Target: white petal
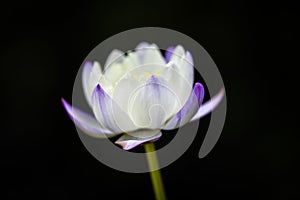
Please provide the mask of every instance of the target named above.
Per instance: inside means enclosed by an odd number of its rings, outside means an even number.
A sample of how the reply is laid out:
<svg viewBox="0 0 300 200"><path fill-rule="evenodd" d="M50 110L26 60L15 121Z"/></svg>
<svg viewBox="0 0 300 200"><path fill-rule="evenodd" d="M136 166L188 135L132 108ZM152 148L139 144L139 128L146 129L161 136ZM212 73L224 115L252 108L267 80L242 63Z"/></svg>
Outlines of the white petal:
<svg viewBox="0 0 300 200"><path fill-rule="evenodd" d="M147 83L143 85L136 90L131 95L128 101L128 111L131 118L134 122L137 127L142 128L146 128L155 129L160 128L167 118L175 114L174 109L178 107L178 99L174 93L167 84L161 77L151 76Z"/></svg>
<svg viewBox="0 0 300 200"><path fill-rule="evenodd" d="M138 56L135 52L128 52L127 56L124 58L122 64L125 70L125 72L128 72L133 69L140 66L140 64Z"/></svg>
<svg viewBox="0 0 300 200"><path fill-rule="evenodd" d="M189 80L188 82L181 73L180 75L179 66L172 62L169 62L164 68L162 73L161 76L165 78L168 83L170 87L174 92L179 99L180 104L176 111L177 112L179 111L188 99L192 91L193 87Z"/></svg>
<svg viewBox="0 0 300 200"><path fill-rule="evenodd" d="M95 116L99 123L100 123L105 127L115 133L128 132L132 131L137 129L137 128L133 123L127 114L108 96L100 85L98 85L95 89L93 95L93 109Z"/></svg>
<svg viewBox="0 0 300 200"><path fill-rule="evenodd" d="M150 44L146 42L142 42L138 44L135 49L142 49L149 46Z"/></svg>
<svg viewBox="0 0 300 200"><path fill-rule="evenodd" d="M160 80L164 80L168 73L173 73L178 75L176 77L174 74L174 79L177 77L177 81L175 81L175 84L171 84L167 81L163 81L163 85L169 89L169 91L173 93L172 97L174 97L172 101L176 101L177 105L174 109L175 110L168 114L175 114L185 103L190 93L187 85L182 84L181 82L185 83L183 79L175 70L170 69L167 71L164 69L167 67L163 66L154 64L149 64L149 65L136 68L132 70L120 79L115 86L113 95L113 99L117 102L124 111L129 112L128 106L129 104L129 100L134 93L140 88L144 86L149 81L150 77L154 75L156 77Z"/></svg>
<svg viewBox="0 0 300 200"><path fill-rule="evenodd" d="M92 106L91 102L92 100L92 93L98 82L102 74L102 71L99 63L95 61L93 64L90 62L86 62L83 67L82 76L82 81L83 89L86 99L90 106Z"/></svg>
<svg viewBox="0 0 300 200"><path fill-rule="evenodd" d="M140 66L140 63L137 54L134 52L128 52L127 56L121 56L121 57L118 61L114 62L111 63L110 66L107 67L105 73L105 78L114 86L121 78L122 77L131 70L135 68Z"/></svg>
<svg viewBox="0 0 300 200"><path fill-rule="evenodd" d="M182 46L178 45L175 49L171 57L170 62L173 62L177 67L175 68L180 75L183 76L183 77L190 87L192 87L194 80L194 65L192 57L189 51L185 53L185 51Z"/></svg>
<svg viewBox="0 0 300 200"><path fill-rule="evenodd" d="M119 50L116 49L112 51L109 55L105 63L104 67L105 71L112 63L117 62L119 63L122 62L124 56L124 52L123 52Z"/></svg>
<svg viewBox="0 0 300 200"><path fill-rule="evenodd" d="M113 97L112 97L115 102L126 112L128 112L128 102L130 97L138 87L142 85L144 83L142 83L135 78L129 73L128 73L123 77L122 77L116 85L114 89Z"/></svg>
<svg viewBox="0 0 300 200"><path fill-rule="evenodd" d="M148 43L141 43L136 49L136 54L138 55L140 62L140 64L144 64L153 63L161 65L165 65L166 64L164 59L161 53L159 48L154 44L149 45Z"/></svg>
<svg viewBox="0 0 300 200"><path fill-rule="evenodd" d="M106 70L104 74L106 79L112 83L113 86L122 76L123 76L126 71L123 66L122 63L114 62L116 63L111 64Z"/></svg>
<svg viewBox="0 0 300 200"><path fill-rule="evenodd" d="M113 84L103 75L100 77L99 83L106 93L111 97L112 97L113 92L114 88Z"/></svg>
<svg viewBox="0 0 300 200"><path fill-rule="evenodd" d="M136 137L126 134L122 135L115 143L121 146L125 150L129 150L143 143L151 141L154 141L160 138L162 134L161 134L160 130L150 130L146 132L150 135L147 137L142 137L144 138ZM133 134L139 135L139 132L140 132L141 135L144 135L146 131L137 131Z"/></svg>
<svg viewBox="0 0 300 200"><path fill-rule="evenodd" d="M192 121L198 120L200 118L211 112L211 111L217 107L217 106L221 101L223 97L225 92L223 88L222 87L221 91L210 100L202 105L199 109L198 111L195 115L191 120Z"/></svg>

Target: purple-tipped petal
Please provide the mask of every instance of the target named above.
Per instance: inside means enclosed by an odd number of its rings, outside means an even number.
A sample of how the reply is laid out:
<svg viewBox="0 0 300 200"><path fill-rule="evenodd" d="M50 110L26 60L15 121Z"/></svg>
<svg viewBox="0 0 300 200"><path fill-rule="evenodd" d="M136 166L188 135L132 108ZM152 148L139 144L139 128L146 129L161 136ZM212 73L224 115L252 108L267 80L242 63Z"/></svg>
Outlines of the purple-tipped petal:
<svg viewBox="0 0 300 200"><path fill-rule="evenodd" d="M175 48L174 46L169 46L171 47L168 47L165 53L165 60L167 64L169 62Z"/></svg>
<svg viewBox="0 0 300 200"><path fill-rule="evenodd" d="M185 104L179 112L169 120L163 128L165 130L171 130L179 127L182 126L190 121L190 120L195 114L198 110L202 103L204 96L204 88L202 84L198 83L196 83L192 92L189 98Z"/></svg>
<svg viewBox="0 0 300 200"><path fill-rule="evenodd" d="M95 118L88 114L72 106L63 99L62 98L62 103L67 112L70 117L79 128L83 131L93 136L98 137L113 136L114 134L110 131L106 129L99 124Z"/></svg>
<svg viewBox="0 0 300 200"><path fill-rule="evenodd" d="M90 106L92 106L92 102L91 104L92 98L92 93L98 82L102 74L102 71L99 63L97 62L91 63L93 62L86 61L83 67L82 74L82 81L83 89L86 99Z"/></svg>
<svg viewBox="0 0 300 200"><path fill-rule="evenodd" d="M225 93L225 90L222 88L218 94L213 97L213 98L202 105L197 112L193 117L191 120L192 121L198 120L200 118L206 115L216 108L217 106L221 101Z"/></svg>
<svg viewBox="0 0 300 200"><path fill-rule="evenodd" d="M97 85L94 91L93 96L93 109L96 119L105 127L115 133L129 132L132 131L136 130L137 128L133 123L129 117L115 102L103 89L100 85Z"/></svg>
<svg viewBox="0 0 300 200"><path fill-rule="evenodd" d="M131 135L125 134L120 137L115 143L119 145L125 150L129 150L137 146L146 142L153 141L155 141L159 139L162 135L162 133L158 130L149 130L150 137L142 137L144 138L136 137ZM139 130L134 133L134 135L138 135ZM140 133L143 134L145 133ZM143 130L142 132L144 132Z"/></svg>
<svg viewBox="0 0 300 200"><path fill-rule="evenodd" d="M147 82L136 90L134 92L128 102L128 110L131 115L132 119L139 128L160 129L164 122L174 114L178 109L174 110L178 107L178 99L176 102L176 96L168 84L162 77L158 77L153 74L147 81Z"/></svg>

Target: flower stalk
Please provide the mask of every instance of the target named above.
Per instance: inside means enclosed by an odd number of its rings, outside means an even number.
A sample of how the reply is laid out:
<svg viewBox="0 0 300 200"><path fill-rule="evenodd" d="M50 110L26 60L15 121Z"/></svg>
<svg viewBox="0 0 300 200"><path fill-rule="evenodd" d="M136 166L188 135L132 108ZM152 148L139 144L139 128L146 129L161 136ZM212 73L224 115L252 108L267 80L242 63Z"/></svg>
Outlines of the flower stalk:
<svg viewBox="0 0 300 200"><path fill-rule="evenodd" d="M158 160L156 155L154 142L147 142L149 143L145 143L144 147L146 152L148 163L149 166L151 179L156 200L166 200L166 198L163 183L159 168Z"/></svg>

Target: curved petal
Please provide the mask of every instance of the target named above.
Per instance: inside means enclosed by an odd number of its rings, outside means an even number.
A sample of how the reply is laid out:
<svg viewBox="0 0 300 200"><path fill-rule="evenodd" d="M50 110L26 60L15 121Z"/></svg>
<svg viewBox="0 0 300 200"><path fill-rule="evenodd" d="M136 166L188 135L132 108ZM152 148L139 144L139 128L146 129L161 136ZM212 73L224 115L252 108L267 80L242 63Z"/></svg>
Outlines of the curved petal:
<svg viewBox="0 0 300 200"><path fill-rule="evenodd" d="M105 127L115 133L128 132L132 131L137 129L137 128L133 123L129 117L111 98L101 87L100 85L97 85L93 94L93 109L96 119Z"/></svg>
<svg viewBox="0 0 300 200"><path fill-rule="evenodd" d="M108 58L105 70L105 77L112 85L116 85L119 80L131 70L140 66L139 58L135 52L127 52L127 56L121 55L122 51L114 50L111 54L113 54Z"/></svg>
<svg viewBox="0 0 300 200"><path fill-rule="evenodd" d="M104 67L105 71L108 67L110 67L111 64L115 62L119 62L120 63L123 59L124 52L121 51L117 49L114 49L109 55L106 60Z"/></svg>
<svg viewBox="0 0 300 200"><path fill-rule="evenodd" d="M150 44L146 42L143 42L139 43L135 49L135 54L137 55L139 64L142 64L144 59L144 54L145 56L144 51L144 49L149 48L149 46Z"/></svg>
<svg viewBox="0 0 300 200"><path fill-rule="evenodd" d="M154 44L149 45L148 43L140 43L136 48L136 54L138 55L140 62L140 64L144 64L153 63L161 65L165 65L166 63L161 53L159 48Z"/></svg>
<svg viewBox="0 0 300 200"><path fill-rule="evenodd" d="M184 48L182 46L178 45L174 50L172 55L170 59L170 62L173 62L177 68L175 68L180 75L183 76L186 81L187 81L188 85L192 87L194 80L194 66L193 59L189 51L185 52Z"/></svg>
<svg viewBox="0 0 300 200"><path fill-rule="evenodd" d="M104 75L107 80L112 83L113 86L126 72L126 71L123 66L122 63L116 62L114 63L112 63L105 71Z"/></svg>
<svg viewBox="0 0 300 200"><path fill-rule="evenodd" d="M141 85L143 84L138 80L130 73L128 73L120 79L116 85L114 89L113 97L112 97L115 102L126 112L128 112L128 101L133 92Z"/></svg>
<svg viewBox="0 0 300 200"><path fill-rule="evenodd" d="M120 137L115 143L121 146L125 150L129 150L137 146L146 142L159 140L158 139L162 136L162 134L160 130L146 130L146 134L147 133L152 136L146 137L136 137L131 135L125 134ZM144 135L145 134L145 130L139 130L138 132L137 130L134 134L138 135L140 134Z"/></svg>
<svg viewBox="0 0 300 200"><path fill-rule="evenodd" d="M197 112L191 120L192 121L198 120L200 118L211 112L211 111L217 107L217 106L221 101L223 97L225 92L223 88L222 87L221 91L210 100L201 106Z"/></svg>
<svg viewBox="0 0 300 200"><path fill-rule="evenodd" d="M95 118L84 112L74 107L73 107L69 104L63 99L62 98L62 103L68 114L72 120L73 120L77 127L78 127L83 131L88 134L95 137L100 137L111 136L115 135L115 134L103 127L99 124Z"/></svg>
<svg viewBox="0 0 300 200"><path fill-rule="evenodd" d="M98 82L102 74L102 71L99 63L98 62L94 62L94 63L88 61L84 64L82 74L82 82L84 94L89 105L92 106L91 102L92 100L92 93Z"/></svg>
<svg viewBox="0 0 300 200"><path fill-rule="evenodd" d="M145 128L156 129L160 128L166 120L178 111L173 111L178 107L179 101L176 96L165 81L160 77L152 75L148 80L146 84L144 84L135 90L130 96L128 103L128 110L129 114L136 125L140 128Z"/></svg>
<svg viewBox="0 0 300 200"><path fill-rule="evenodd" d="M181 67L171 61L170 61L164 68L161 74L163 74L160 76L164 77L169 84L169 85L179 98L181 104L176 111L177 112L181 109L189 97L193 89L193 83L189 80L188 82L187 79L181 74L179 68ZM192 80L194 79L192 78L191 78Z"/></svg>
<svg viewBox="0 0 300 200"><path fill-rule="evenodd" d="M114 95L113 94L114 89L114 85L105 77L107 76L102 75L99 81L99 83L105 92L110 96ZM96 84L95 88L97 86Z"/></svg>
<svg viewBox="0 0 300 200"><path fill-rule="evenodd" d="M167 64L170 60L174 50L175 50L175 47L171 46L169 47L168 47L165 53L165 60Z"/></svg>
<svg viewBox="0 0 300 200"><path fill-rule="evenodd" d="M166 124L162 129L167 130L171 130L179 127L182 126L190 121L190 120L195 114L198 110L202 103L204 96L204 88L201 83L196 83L192 92L191 93L189 98L181 110L169 120Z"/></svg>
<svg viewBox="0 0 300 200"><path fill-rule="evenodd" d="M125 70L125 72L128 72L133 69L137 67L139 67L140 64L139 59L136 53L134 52L129 51L128 53L127 51L127 55L128 56L124 57L122 64Z"/></svg>

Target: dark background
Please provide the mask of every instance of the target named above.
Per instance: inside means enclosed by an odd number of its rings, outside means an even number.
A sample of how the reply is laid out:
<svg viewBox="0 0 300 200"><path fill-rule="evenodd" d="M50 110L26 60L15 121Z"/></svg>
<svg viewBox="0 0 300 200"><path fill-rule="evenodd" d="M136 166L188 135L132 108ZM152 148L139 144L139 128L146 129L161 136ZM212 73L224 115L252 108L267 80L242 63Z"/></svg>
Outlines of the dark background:
<svg viewBox="0 0 300 200"><path fill-rule="evenodd" d="M299 131L296 126L297 89L293 89L297 84L297 75L293 72L299 65L296 58L297 48L295 42L295 28L299 26L298 13L299 7L290 1L275 2L237 1L199 1L195 3L184 1L129 1L58 2L50 1L21 1L1 4L1 92L2 96L1 167L1 195L6 199L34 198L41 199L154 199L149 174L128 174L108 168L92 157L81 143L74 126L61 105L61 97L71 101L73 83L80 65L89 52L102 41L111 36L128 29L146 26L154 26L170 28L181 32L197 40L208 52L214 60L222 75L227 93L228 109L226 122L221 138L211 153L203 159L198 159L198 153L204 133L199 134L187 152L178 160L162 170L167 195L169 199L293 199L299 198L299 180L297 164ZM210 118L206 117L199 130L204 130Z"/></svg>

